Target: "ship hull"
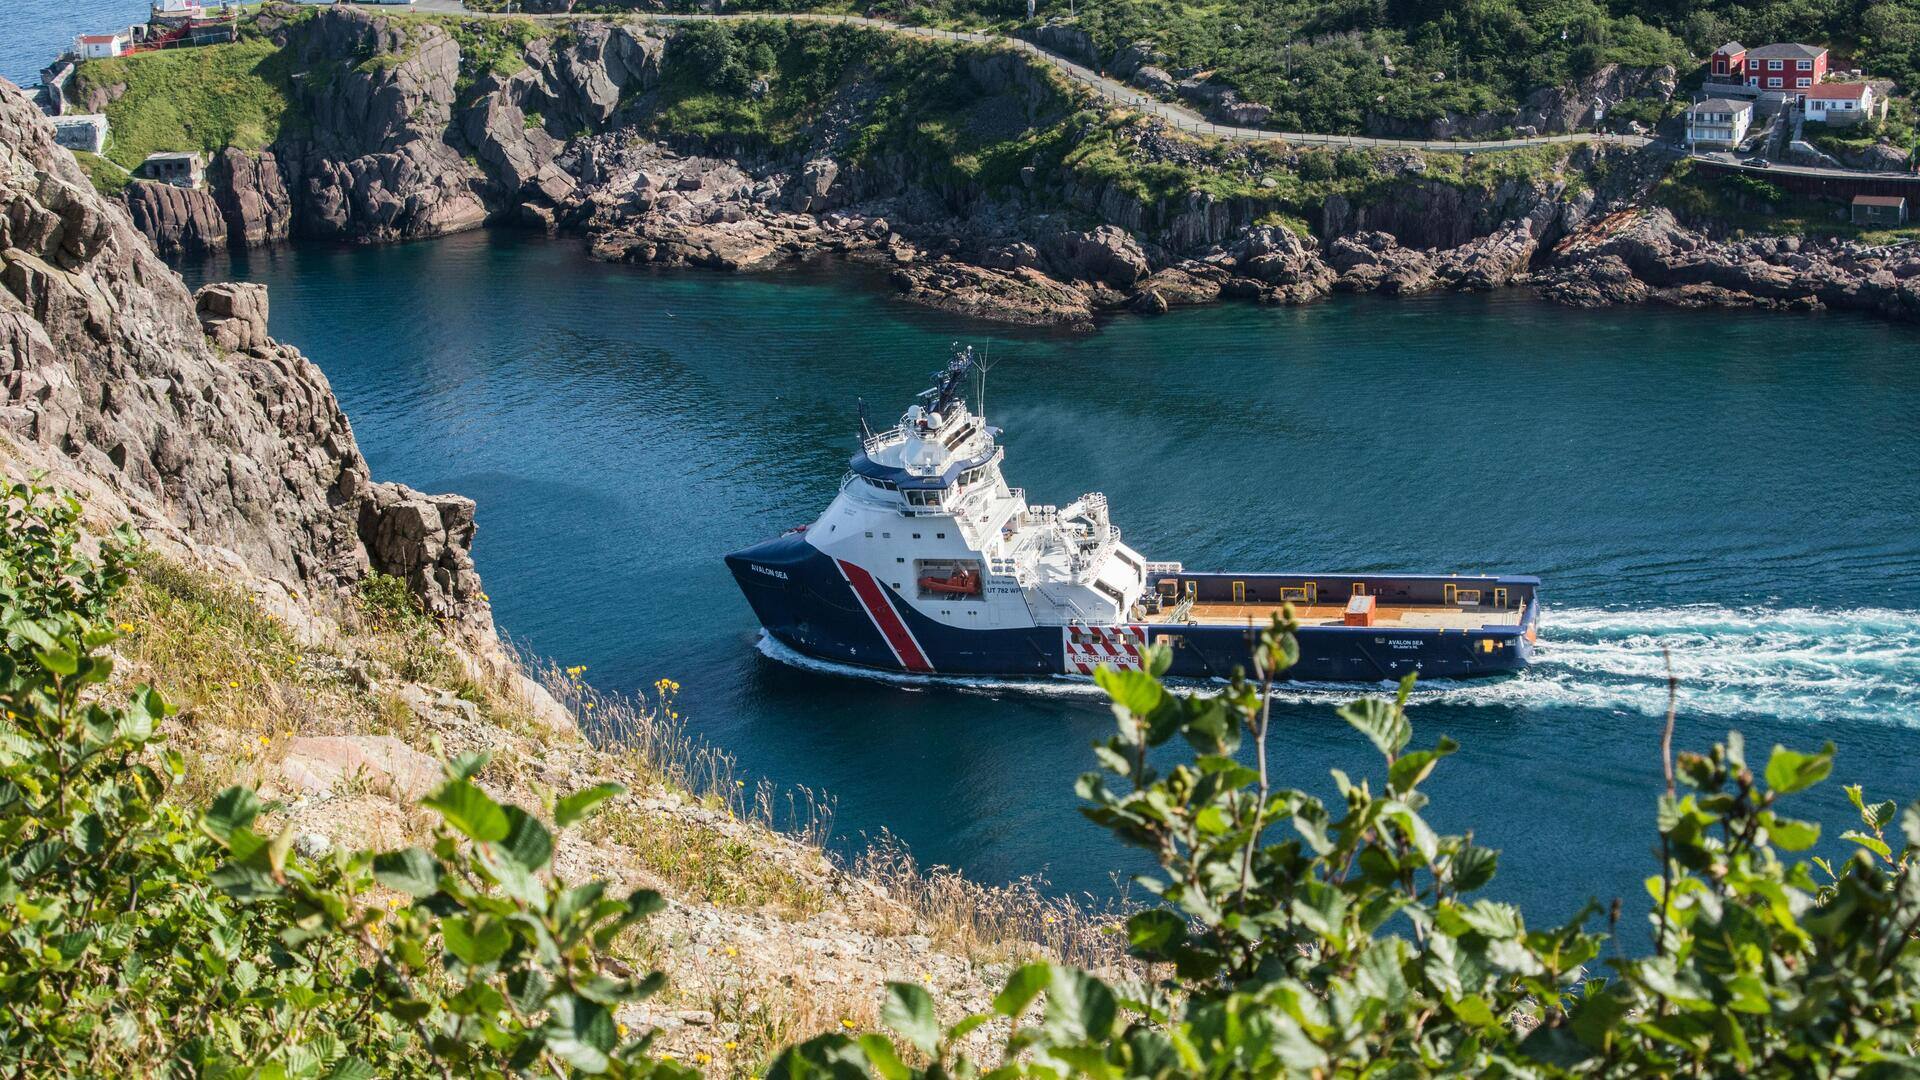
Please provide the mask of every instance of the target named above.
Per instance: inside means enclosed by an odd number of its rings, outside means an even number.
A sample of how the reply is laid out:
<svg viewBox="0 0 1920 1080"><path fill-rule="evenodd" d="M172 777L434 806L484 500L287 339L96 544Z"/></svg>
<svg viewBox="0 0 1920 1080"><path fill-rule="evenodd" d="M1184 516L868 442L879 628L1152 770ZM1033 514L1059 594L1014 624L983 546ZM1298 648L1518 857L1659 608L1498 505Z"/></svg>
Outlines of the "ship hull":
<svg viewBox="0 0 1920 1080"><path fill-rule="evenodd" d="M727 556L735 578L767 633L802 654L837 663L909 673L984 676L1086 675L1102 664L1136 669L1147 646L1164 642L1172 652L1171 676L1200 679L1229 677L1236 669L1249 671L1259 626L1153 622L1112 625L1049 625L992 629L953 627L926 616L887 585L817 549L798 531ZM1301 659L1284 677L1295 680L1376 682L1415 673L1424 678L1463 678L1503 674L1525 667L1532 659L1538 610L1530 578L1500 578L1511 588L1525 591L1517 620L1474 628L1308 625L1297 630ZM1199 595L1234 588L1240 596L1266 583L1301 582L1301 575L1180 574L1177 586ZM1358 585L1385 597L1439 590L1446 579L1415 576L1344 575L1325 578L1329 585Z"/></svg>

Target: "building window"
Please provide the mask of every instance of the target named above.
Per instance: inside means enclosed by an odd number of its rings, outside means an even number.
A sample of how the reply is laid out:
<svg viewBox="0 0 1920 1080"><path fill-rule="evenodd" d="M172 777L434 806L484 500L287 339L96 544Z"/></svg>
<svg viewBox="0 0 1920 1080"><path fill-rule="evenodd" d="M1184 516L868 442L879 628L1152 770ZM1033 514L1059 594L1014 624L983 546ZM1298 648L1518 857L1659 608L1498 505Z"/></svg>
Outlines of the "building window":
<svg viewBox="0 0 1920 1080"><path fill-rule="evenodd" d="M1810 87L1811 83L1811 79L1807 77L1800 77L1796 79L1796 87L1804 89Z"/></svg>
<svg viewBox="0 0 1920 1080"><path fill-rule="evenodd" d="M1779 77L1770 77L1767 82L1768 88L1778 88L1782 87L1783 79Z"/></svg>
<svg viewBox="0 0 1920 1080"><path fill-rule="evenodd" d="M1803 71L1809 71L1813 70L1813 64L1811 60L1803 59L1796 62L1796 70Z"/></svg>
<svg viewBox="0 0 1920 1080"><path fill-rule="evenodd" d="M1775 59L1768 61L1767 71L1781 71L1784 67L1784 61Z"/></svg>

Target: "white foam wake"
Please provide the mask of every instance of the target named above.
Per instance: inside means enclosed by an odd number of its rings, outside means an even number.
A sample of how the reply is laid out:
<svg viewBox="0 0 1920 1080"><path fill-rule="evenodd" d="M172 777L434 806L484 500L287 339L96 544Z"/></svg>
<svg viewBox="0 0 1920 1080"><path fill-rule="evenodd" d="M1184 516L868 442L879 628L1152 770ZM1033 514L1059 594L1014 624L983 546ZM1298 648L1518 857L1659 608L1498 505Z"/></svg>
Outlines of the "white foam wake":
<svg viewBox="0 0 1920 1080"><path fill-rule="evenodd" d="M1477 680L1436 680L1421 685L1413 697L1417 703L1534 709L1579 708L1658 715L1666 709L1667 653L1681 682L1681 709L1688 716L1723 718L1766 717L1790 721L1860 720L1920 728L1920 612L1882 609L1831 610L1700 605L1651 609L1548 609L1533 666L1515 676ZM1102 694L1090 681L1078 678L994 678L887 673L812 659L762 635L759 648L767 656L798 667L913 687L937 686L980 693L1100 698ZM1345 683L1288 683L1275 692L1279 701L1336 704L1370 688Z"/></svg>

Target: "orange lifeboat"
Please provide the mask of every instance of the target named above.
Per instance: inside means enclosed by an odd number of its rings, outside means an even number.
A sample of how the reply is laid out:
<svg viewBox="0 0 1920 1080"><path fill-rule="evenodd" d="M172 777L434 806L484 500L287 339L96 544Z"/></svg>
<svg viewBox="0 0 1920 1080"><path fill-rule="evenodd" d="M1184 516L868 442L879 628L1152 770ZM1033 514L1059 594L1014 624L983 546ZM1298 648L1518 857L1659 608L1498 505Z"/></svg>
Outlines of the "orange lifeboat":
<svg viewBox="0 0 1920 1080"><path fill-rule="evenodd" d="M971 568L962 566L956 568L948 577L924 576L918 579L920 587L927 592L941 595L958 596L980 596L981 586L979 575Z"/></svg>

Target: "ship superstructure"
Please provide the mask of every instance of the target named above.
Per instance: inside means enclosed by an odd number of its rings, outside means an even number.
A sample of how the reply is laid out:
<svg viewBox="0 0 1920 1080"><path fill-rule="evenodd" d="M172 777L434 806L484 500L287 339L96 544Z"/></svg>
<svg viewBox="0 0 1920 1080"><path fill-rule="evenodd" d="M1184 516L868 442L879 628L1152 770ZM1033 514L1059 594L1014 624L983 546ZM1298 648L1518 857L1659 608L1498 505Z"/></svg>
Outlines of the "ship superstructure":
<svg viewBox="0 0 1920 1080"><path fill-rule="evenodd" d="M960 350L894 426L875 433L863 421L860 442L836 496L817 521L727 557L736 578L767 632L803 653L841 662L920 673L1021 675L1089 673L1101 663L1137 668L1146 644L1164 637L1173 648L1175 675L1223 676L1247 661L1252 634L1282 602L1292 602L1301 621L1301 660L1294 678L1388 679L1411 670L1444 676L1514 669L1530 656L1537 608L1534 578L1189 573L1178 562L1151 562L1124 543L1102 494L1088 493L1065 505L1033 505L1003 477L999 432L968 406L966 389L981 370L970 350Z"/></svg>

